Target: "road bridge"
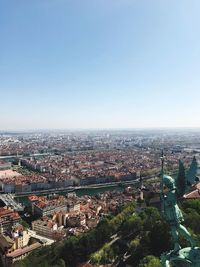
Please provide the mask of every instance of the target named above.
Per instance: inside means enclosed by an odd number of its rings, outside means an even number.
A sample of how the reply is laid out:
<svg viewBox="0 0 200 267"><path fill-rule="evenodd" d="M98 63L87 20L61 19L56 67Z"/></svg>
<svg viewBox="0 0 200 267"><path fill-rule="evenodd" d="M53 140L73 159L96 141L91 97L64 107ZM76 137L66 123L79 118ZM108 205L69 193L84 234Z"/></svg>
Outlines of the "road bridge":
<svg viewBox="0 0 200 267"><path fill-rule="evenodd" d="M11 207L13 210L18 211L22 211L24 210L24 206L23 206L19 203L16 202L14 198L14 195L12 194L0 194L0 199L7 207Z"/></svg>

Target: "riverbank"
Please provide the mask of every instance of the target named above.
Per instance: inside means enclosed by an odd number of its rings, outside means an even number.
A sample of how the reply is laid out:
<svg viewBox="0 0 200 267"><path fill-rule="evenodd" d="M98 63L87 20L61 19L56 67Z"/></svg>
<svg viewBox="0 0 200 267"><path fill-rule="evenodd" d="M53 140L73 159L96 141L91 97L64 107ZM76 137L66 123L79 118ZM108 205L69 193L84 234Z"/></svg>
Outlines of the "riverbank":
<svg viewBox="0 0 200 267"><path fill-rule="evenodd" d="M112 191L123 192L124 188L129 185L133 185L137 186L138 182L138 181L134 180L136 181L132 181L121 183L103 184L97 185L85 186L70 188L71 189L68 188L61 191L56 191L56 190L44 192L32 192L27 194L21 195L15 195L15 199L19 202L26 206L28 202L28 196L31 194L44 195L42 196L49 195L55 193L61 195L65 195L70 192L75 192L78 197L85 196L83 195L88 195L92 196L96 195L100 193L103 193L107 191Z"/></svg>
<svg viewBox="0 0 200 267"><path fill-rule="evenodd" d="M140 181L136 180L133 180L131 181L117 182L100 184L96 184L84 186L78 186L62 188L57 188L46 190L34 191L18 193L15 193L15 197L23 197L27 196L31 194L38 195L42 195L54 193L66 192L71 192L79 190L85 190L103 188L110 187L123 186L136 184Z"/></svg>

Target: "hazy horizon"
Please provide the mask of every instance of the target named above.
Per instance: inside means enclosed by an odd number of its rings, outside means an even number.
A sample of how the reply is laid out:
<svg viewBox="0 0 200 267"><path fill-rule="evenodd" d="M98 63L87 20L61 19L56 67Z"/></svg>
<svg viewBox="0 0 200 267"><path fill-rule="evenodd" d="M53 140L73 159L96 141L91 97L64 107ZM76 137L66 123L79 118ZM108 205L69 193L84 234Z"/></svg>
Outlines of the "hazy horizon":
<svg viewBox="0 0 200 267"><path fill-rule="evenodd" d="M186 131L200 131L200 127L156 127L152 128L151 127L147 128L59 128L44 128L16 129L5 129L1 130L0 128L0 133L8 132L12 133L13 132L20 133L27 132L66 132L93 131L112 131L110 132L119 131L165 131L163 130L172 131L181 131L179 132Z"/></svg>
<svg viewBox="0 0 200 267"><path fill-rule="evenodd" d="M170 0L166 1L154 0L150 1L142 0L90 0L80 1L61 0L7 1L0 0L0 31L1 35L0 50L0 90L1 94L0 111L0 131L7 131L43 129L115 129L200 128L200 110L199 106L200 92L200 55L199 51L200 43L200 0Z"/></svg>

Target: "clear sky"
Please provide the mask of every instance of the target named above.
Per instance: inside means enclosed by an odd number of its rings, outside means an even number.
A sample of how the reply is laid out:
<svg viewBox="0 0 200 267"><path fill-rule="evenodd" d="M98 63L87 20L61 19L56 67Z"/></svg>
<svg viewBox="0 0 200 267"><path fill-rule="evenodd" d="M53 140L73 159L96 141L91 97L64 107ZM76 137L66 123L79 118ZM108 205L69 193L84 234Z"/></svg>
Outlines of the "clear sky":
<svg viewBox="0 0 200 267"><path fill-rule="evenodd" d="M200 0L28 0L0 0L0 130L55 128L122 128L165 127L200 127Z"/></svg>

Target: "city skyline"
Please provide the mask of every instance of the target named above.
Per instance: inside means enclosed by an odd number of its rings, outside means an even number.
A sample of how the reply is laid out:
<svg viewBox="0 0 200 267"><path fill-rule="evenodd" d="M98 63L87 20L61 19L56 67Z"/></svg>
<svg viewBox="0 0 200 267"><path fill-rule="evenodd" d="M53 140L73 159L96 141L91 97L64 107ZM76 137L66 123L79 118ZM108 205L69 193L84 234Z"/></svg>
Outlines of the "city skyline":
<svg viewBox="0 0 200 267"><path fill-rule="evenodd" d="M1 36L0 51L0 90L1 94L0 111L0 131L44 129L111 129L196 128L200 127L199 115L200 81L198 72L200 67L200 55L199 50L200 42L199 13L200 3L196 0L189 1L130 0L106 1L102 0L70 1L29 1L11 2L0 0L0 30Z"/></svg>

